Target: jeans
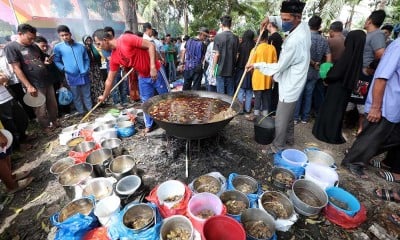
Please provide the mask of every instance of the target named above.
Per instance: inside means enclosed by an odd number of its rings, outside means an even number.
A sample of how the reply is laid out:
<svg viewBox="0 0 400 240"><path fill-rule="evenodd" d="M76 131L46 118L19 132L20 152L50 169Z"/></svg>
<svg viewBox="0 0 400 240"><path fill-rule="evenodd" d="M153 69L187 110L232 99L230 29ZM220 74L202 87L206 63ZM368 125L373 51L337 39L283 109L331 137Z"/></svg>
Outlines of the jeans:
<svg viewBox="0 0 400 240"><path fill-rule="evenodd" d="M234 95L234 91L235 83L233 77L229 77L217 76L216 78L217 92L219 93L226 94L230 96L232 96ZM225 88L226 86L226 90L225 92Z"/></svg>
<svg viewBox="0 0 400 240"><path fill-rule="evenodd" d="M312 98L315 85L316 85L317 79L307 79L306 85L305 86L300 97L297 102L294 115L294 120L300 120L300 116L302 121L308 121L310 116L311 106L312 102Z"/></svg>
<svg viewBox="0 0 400 240"><path fill-rule="evenodd" d="M147 101L149 99L155 95L155 90L159 94L167 93L168 89L166 85L166 81L160 71L159 71L157 75L157 80L153 81L150 77L143 77L139 76L139 88L141 100L143 102ZM148 114L144 114L144 120L146 129L147 128L151 128L153 124L153 120Z"/></svg>
<svg viewBox="0 0 400 240"><path fill-rule="evenodd" d="M174 63L175 62L169 62L168 65L169 70L168 73L169 73L168 78L169 82L174 82L176 79L176 67Z"/></svg>
<svg viewBox="0 0 400 240"><path fill-rule="evenodd" d="M253 95L253 91L250 89L246 89L240 88L238 95L238 100L243 104L244 101L244 111L249 112L251 111L251 106Z"/></svg>
<svg viewBox="0 0 400 240"><path fill-rule="evenodd" d="M271 103L271 94L272 90L270 89L266 90L260 90L254 91L255 99L255 103L254 108L255 110L264 111L270 111L269 106L270 101Z"/></svg>
<svg viewBox="0 0 400 240"><path fill-rule="evenodd" d="M183 90L200 90L203 73L201 64L192 69L183 71L185 72L183 74L184 79ZM192 85L193 83L193 87Z"/></svg>
<svg viewBox="0 0 400 240"><path fill-rule="evenodd" d="M79 114L84 114L85 112L84 106L88 112L92 107L91 95L90 86L90 82L83 85L75 86L70 86L70 89L73 95L73 102L75 107Z"/></svg>
<svg viewBox="0 0 400 240"><path fill-rule="evenodd" d="M123 104L128 103L128 96L127 98L128 92L128 78L122 82L111 94L112 95L113 103L116 104L120 103ZM122 70L119 70L113 82L113 86L115 86L122 78L121 73L122 75Z"/></svg>

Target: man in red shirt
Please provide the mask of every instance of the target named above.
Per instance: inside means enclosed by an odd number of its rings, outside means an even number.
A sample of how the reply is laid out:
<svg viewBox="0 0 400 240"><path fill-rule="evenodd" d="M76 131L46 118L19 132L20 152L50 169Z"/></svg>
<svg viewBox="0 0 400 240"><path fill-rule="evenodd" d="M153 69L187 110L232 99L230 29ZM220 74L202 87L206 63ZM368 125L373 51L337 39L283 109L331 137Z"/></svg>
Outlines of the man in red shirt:
<svg viewBox="0 0 400 240"><path fill-rule="evenodd" d="M113 37L102 29L98 29L93 34L93 38L96 46L103 50L111 51L110 68L105 84L105 89L102 96L99 96L98 100L102 102L109 96L113 81L121 64L125 68L134 68L139 76L139 89L142 102L144 102L153 96L155 89L160 94L168 92L166 81L160 71L161 66L160 62L156 59L156 54L155 47L151 42L132 34L123 34L118 39ZM145 114L145 133L150 132L153 126L153 120L149 115Z"/></svg>

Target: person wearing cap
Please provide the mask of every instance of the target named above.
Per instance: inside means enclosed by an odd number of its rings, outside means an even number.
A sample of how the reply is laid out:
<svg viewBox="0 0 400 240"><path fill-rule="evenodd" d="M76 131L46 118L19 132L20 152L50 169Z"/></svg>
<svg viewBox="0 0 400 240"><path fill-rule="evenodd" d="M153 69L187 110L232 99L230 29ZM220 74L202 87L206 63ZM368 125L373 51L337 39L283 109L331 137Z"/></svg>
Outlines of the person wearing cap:
<svg viewBox="0 0 400 240"><path fill-rule="evenodd" d="M180 63L184 65L184 70L183 75L184 79L183 90L200 90L202 77L203 73L203 62L205 55L206 50L206 46L204 42L208 36L209 31L206 27L201 27L198 32L198 36L194 38L191 38L186 42L185 47L181 55L182 55Z"/></svg>
<svg viewBox="0 0 400 240"><path fill-rule="evenodd" d="M140 97L143 103L154 96L156 91L159 94L168 93L167 81L160 72L161 64L156 58L156 52L154 44L144 39L132 34L124 34L117 38L113 37L102 29L98 29L93 33L93 37L96 46L103 50L111 51L110 68L105 84L104 94L97 99L102 103L110 94L113 81L121 65L126 68L134 68L139 76L139 85ZM154 129L153 119L148 114L144 114L145 124L144 135Z"/></svg>
<svg viewBox="0 0 400 240"><path fill-rule="evenodd" d="M282 30L289 33L283 44L279 59L277 63L269 63L261 62L248 65L248 71L254 68L266 75L273 76L274 80L279 83L279 100L276 113L275 124L275 137L272 143L267 148L267 153L275 153L287 147L294 144L294 124L293 119L295 107L306 82L308 69L310 64L310 58L311 36L310 30L307 24L301 21L302 16L302 12L305 6L304 2L292 0L282 2L281 8ZM269 22L268 16L261 22L261 29L265 28Z"/></svg>
<svg viewBox="0 0 400 240"><path fill-rule="evenodd" d="M214 48L213 50L217 52L214 57L213 64L214 73L216 77L217 85L217 93L223 93L227 94L230 96L234 96L235 87L234 74L235 66L239 44L239 38L231 32L231 28L232 20L231 16L226 15L220 18L222 32L217 34L214 40Z"/></svg>

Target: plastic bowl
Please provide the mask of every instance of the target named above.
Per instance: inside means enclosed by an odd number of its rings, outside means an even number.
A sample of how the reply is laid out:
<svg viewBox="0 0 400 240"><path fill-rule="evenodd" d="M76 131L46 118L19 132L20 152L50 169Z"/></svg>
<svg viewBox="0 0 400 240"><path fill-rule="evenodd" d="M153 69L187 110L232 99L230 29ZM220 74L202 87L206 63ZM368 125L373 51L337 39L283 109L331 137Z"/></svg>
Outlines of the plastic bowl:
<svg viewBox="0 0 400 240"><path fill-rule="evenodd" d="M282 158L285 162L291 166L303 166L308 160L307 155L303 152L299 150L295 149L287 149L283 151L282 152Z"/></svg>
<svg viewBox="0 0 400 240"><path fill-rule="evenodd" d="M345 190L339 187L330 187L325 190L328 196L328 198L329 204L334 207L338 210L343 212L352 217L360 211L361 207L361 205L357 198L353 195ZM336 200L344 203L347 204L348 208L347 210L340 207L336 205L332 202L332 198L336 199Z"/></svg>
<svg viewBox="0 0 400 240"><path fill-rule="evenodd" d="M164 205L170 209L174 207L177 204L182 201L183 198L185 193L185 185L181 182L177 180L169 180L162 183L158 186L156 194L160 205Z"/></svg>

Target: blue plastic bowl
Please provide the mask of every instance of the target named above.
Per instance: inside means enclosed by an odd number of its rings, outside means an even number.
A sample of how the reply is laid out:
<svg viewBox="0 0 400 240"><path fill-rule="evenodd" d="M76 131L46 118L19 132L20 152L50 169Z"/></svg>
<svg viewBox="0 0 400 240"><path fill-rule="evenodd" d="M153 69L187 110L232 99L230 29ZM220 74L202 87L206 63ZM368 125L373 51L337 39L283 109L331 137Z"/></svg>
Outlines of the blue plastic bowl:
<svg viewBox="0 0 400 240"><path fill-rule="evenodd" d="M345 213L349 216L352 217L359 212L361 207L360 203L356 197L350 193L343 189L339 187L330 187L325 190L328 196L328 198L329 204L334 207L338 210ZM349 210L346 210L339 207L332 203L329 199L330 197L334 198L339 201L347 204Z"/></svg>
<svg viewBox="0 0 400 240"><path fill-rule="evenodd" d="M118 123L116 129L117 129L117 133L118 137L125 138L130 137L135 134L135 129L133 123L129 121L123 121Z"/></svg>

